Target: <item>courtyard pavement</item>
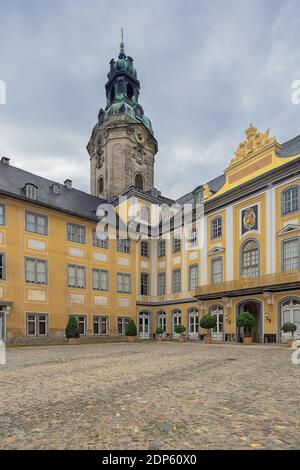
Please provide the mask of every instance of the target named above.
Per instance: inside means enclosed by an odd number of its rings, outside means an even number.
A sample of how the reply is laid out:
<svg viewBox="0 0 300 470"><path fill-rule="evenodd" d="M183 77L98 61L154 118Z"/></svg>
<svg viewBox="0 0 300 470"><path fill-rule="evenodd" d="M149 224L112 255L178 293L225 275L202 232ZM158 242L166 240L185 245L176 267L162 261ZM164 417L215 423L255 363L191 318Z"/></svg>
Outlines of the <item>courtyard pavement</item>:
<svg viewBox="0 0 300 470"><path fill-rule="evenodd" d="M291 361L291 350L280 346L206 345L195 342L181 343L166 342L162 343L120 343L66 346L8 348L7 366L0 366L0 449L212 449L295 449L300 447L300 409L299 405L300 365L293 365Z"/></svg>

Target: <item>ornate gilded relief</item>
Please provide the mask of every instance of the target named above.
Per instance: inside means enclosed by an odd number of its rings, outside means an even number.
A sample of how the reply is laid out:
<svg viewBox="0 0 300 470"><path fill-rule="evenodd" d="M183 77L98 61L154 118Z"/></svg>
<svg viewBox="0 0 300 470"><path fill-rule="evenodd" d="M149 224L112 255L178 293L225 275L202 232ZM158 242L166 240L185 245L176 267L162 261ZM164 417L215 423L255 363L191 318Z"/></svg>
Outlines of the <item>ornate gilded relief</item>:
<svg viewBox="0 0 300 470"><path fill-rule="evenodd" d="M258 230L258 206L256 205L243 210L242 209L241 218L242 235L247 232L253 230Z"/></svg>
<svg viewBox="0 0 300 470"><path fill-rule="evenodd" d="M240 144L235 152L235 156L231 160L230 165L239 162L250 155L252 153L272 143L276 143L276 137L269 137L269 129L264 132L259 132L251 123L249 127L245 132L247 138Z"/></svg>

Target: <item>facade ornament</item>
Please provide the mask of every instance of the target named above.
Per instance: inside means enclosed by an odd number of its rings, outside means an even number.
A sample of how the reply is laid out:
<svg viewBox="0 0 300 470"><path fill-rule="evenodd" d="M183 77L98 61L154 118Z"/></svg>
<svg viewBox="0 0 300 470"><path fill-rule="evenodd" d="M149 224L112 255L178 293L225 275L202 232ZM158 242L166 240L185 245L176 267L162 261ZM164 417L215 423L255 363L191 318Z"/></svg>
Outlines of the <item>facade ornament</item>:
<svg viewBox="0 0 300 470"><path fill-rule="evenodd" d="M207 183L203 185L203 200L206 200L213 196L213 193L210 188L208 184Z"/></svg>
<svg viewBox="0 0 300 470"><path fill-rule="evenodd" d="M252 153L263 148L268 145L276 142L276 137L269 137L269 129L264 132L259 132L251 123L249 128L245 130L246 138L243 142L242 141L236 150L234 156L231 160L230 164L233 164L239 162L245 158L246 158Z"/></svg>

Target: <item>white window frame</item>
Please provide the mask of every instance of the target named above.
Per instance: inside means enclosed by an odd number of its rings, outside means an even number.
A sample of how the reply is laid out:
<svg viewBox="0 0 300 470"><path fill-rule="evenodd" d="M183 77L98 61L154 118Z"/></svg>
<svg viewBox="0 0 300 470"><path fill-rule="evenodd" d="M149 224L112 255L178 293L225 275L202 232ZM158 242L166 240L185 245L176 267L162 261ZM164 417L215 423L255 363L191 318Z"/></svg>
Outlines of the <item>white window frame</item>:
<svg viewBox="0 0 300 470"><path fill-rule="evenodd" d="M75 288L82 289L86 289L86 267L81 265L69 264L67 264L67 284L68 288ZM78 272L80 268L80 270L82 269L84 273L84 286L79 285L79 279ZM70 275L70 268L74 268L74 284L76 285L71 285L70 280L71 276Z"/></svg>
<svg viewBox="0 0 300 470"><path fill-rule="evenodd" d="M96 268L92 268L92 288L93 290L102 291L109 291L109 271L107 270L100 269ZM97 280L96 278L97 275Z"/></svg>
<svg viewBox="0 0 300 470"><path fill-rule="evenodd" d="M158 295L161 296L166 295L166 272L162 272L158 273Z"/></svg>
<svg viewBox="0 0 300 470"><path fill-rule="evenodd" d="M38 233L36 234L47 236L48 234L48 216L25 210L25 231L32 233ZM44 225L44 232L40 231L38 221L39 218L44 220L45 224ZM28 217L33 217L33 222L29 222ZM34 229L30 229L30 224L32 224Z"/></svg>
<svg viewBox="0 0 300 470"><path fill-rule="evenodd" d="M6 253L2 252L0 252L0 261L1 259L0 266L0 280L6 280Z"/></svg>
<svg viewBox="0 0 300 470"><path fill-rule="evenodd" d="M49 317L47 313L26 312L26 336L33 337L44 337L48 336L49 318L47 317ZM28 327L30 322L34 322L35 333L33 334L29 334L29 332ZM41 334L40 331L40 323L44 323L45 325L45 334ZM40 320L40 317L45 317L45 320L43 321ZM36 317L33 319L29 319L29 317Z"/></svg>
<svg viewBox="0 0 300 470"><path fill-rule="evenodd" d="M108 336L109 334L109 317L105 315L94 315L93 318L93 335L96 336ZM105 321L105 323L106 333L102 333L102 322ZM98 327L98 333L95 333L94 327L96 323Z"/></svg>
<svg viewBox="0 0 300 470"><path fill-rule="evenodd" d="M199 271L197 263L189 266L189 270L188 285L188 290L190 291L194 291L198 286L198 279ZM196 274L193 278L192 275L193 270L196 271ZM192 283L194 282L195 283L195 287L192 287Z"/></svg>
<svg viewBox="0 0 300 470"><path fill-rule="evenodd" d="M172 292L173 294L177 294L181 292L181 269L174 269L172 272Z"/></svg>
<svg viewBox="0 0 300 470"><path fill-rule="evenodd" d="M0 206L0 224L1 226L5 226L6 224L6 207L5 205L1 203Z"/></svg>
<svg viewBox="0 0 300 470"><path fill-rule="evenodd" d="M67 241L69 241L75 243L85 244L86 242L86 228L84 225L68 222L67 223L67 229L66 227L67 233Z"/></svg>
<svg viewBox="0 0 300 470"><path fill-rule="evenodd" d="M25 282L29 284L33 284L46 285L48 284L48 261L43 259L36 258L30 257L25 257L24 261L25 275ZM39 281L39 263L42 263L45 267L45 281ZM29 280L29 277L28 262L30 262L34 263L34 280Z"/></svg>
<svg viewBox="0 0 300 470"><path fill-rule="evenodd" d="M216 257L211 260L211 285L220 284L223 282L223 258L221 257ZM220 265L221 269L216 272L214 272L214 266L218 264L216 263L220 263ZM220 276L220 281L215 278L218 276Z"/></svg>
<svg viewBox="0 0 300 470"><path fill-rule="evenodd" d="M117 275L117 291L118 293L127 294L131 294L131 284L132 286L131 278L131 274L122 272L118 272ZM129 289L126 288L128 287Z"/></svg>

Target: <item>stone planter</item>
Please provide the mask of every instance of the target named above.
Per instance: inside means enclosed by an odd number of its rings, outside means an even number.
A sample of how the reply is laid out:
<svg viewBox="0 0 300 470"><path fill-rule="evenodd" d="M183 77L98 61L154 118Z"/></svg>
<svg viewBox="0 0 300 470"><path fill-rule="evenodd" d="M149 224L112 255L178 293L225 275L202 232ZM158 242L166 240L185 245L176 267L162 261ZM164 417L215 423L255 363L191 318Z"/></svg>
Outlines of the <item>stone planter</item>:
<svg viewBox="0 0 300 470"><path fill-rule="evenodd" d="M156 339L158 339L156 340L160 342L164 339L163 338L161 335L157 335Z"/></svg>
<svg viewBox="0 0 300 470"><path fill-rule="evenodd" d="M182 335L180 335L177 340L179 342L185 342L186 341L186 337Z"/></svg>
<svg viewBox="0 0 300 470"><path fill-rule="evenodd" d="M73 345L78 345L80 343L80 339L78 338L68 338L67 341L68 344Z"/></svg>
<svg viewBox="0 0 300 470"><path fill-rule="evenodd" d="M136 340L136 336L127 336L127 341L130 342L135 342Z"/></svg>
<svg viewBox="0 0 300 470"><path fill-rule="evenodd" d="M294 340L292 339L288 339L287 342L287 347L292 348L292 347Z"/></svg>
<svg viewBox="0 0 300 470"><path fill-rule="evenodd" d="M243 344L246 345L251 345L253 341L252 337L245 336L243 340Z"/></svg>
<svg viewBox="0 0 300 470"><path fill-rule="evenodd" d="M204 343L206 344L210 344L212 343L212 339L211 336L206 335L204 338Z"/></svg>

